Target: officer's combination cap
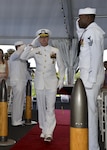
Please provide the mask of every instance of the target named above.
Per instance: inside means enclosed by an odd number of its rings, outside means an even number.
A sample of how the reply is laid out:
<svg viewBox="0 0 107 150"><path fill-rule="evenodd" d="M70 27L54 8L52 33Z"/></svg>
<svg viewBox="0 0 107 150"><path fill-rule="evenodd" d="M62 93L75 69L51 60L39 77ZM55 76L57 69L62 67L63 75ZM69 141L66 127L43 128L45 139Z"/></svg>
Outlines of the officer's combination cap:
<svg viewBox="0 0 107 150"><path fill-rule="evenodd" d="M42 37L47 37L51 35L51 34L50 30L46 29L41 29L36 32L36 36L40 35L38 36Z"/></svg>

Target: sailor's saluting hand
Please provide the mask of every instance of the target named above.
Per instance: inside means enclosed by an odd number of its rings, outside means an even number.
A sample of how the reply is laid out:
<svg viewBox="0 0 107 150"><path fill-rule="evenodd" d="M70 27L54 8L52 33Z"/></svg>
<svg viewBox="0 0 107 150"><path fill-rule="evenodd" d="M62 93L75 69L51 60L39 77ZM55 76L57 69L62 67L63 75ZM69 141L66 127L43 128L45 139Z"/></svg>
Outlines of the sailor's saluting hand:
<svg viewBox="0 0 107 150"><path fill-rule="evenodd" d="M36 38L34 38L30 45L31 46L36 47L35 43L36 41L40 36L39 34Z"/></svg>

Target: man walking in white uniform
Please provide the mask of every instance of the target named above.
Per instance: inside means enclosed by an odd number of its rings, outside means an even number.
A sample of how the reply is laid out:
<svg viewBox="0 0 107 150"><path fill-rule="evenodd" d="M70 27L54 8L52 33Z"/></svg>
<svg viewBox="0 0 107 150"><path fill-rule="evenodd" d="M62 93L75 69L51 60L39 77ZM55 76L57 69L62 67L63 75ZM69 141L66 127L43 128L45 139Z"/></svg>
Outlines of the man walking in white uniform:
<svg viewBox="0 0 107 150"><path fill-rule="evenodd" d="M61 89L63 85L64 73L65 71L64 66L61 55L59 49L53 47L49 45L48 44L49 37L50 35L50 31L47 29L39 29L36 34L39 38L39 43L40 41L41 46L37 48L33 48L33 44L35 40L29 45L27 46L21 56L22 59L27 60L30 58L34 58L36 63L35 81L35 85L37 100L38 108L39 122L39 126L42 130L40 137L45 139L43 140L49 142L51 141L53 137L53 133L56 125L55 110L55 104L56 98L57 88ZM60 80L57 79L55 66L56 62L57 62L59 70L60 76Z"/></svg>
<svg viewBox="0 0 107 150"><path fill-rule="evenodd" d="M15 43L16 51L10 56L9 63L9 68L10 82L11 88L12 86L13 98L12 110L11 114L12 124L14 126L22 125L23 124L22 120L23 112L23 108L25 100L26 92L25 94L26 90L27 76L27 65L26 61L20 60L20 56L23 51L25 47L25 43L24 45L23 41L19 41Z"/></svg>
<svg viewBox="0 0 107 150"><path fill-rule="evenodd" d="M85 8L79 10L79 18L77 24L77 32L80 42L79 64L80 73L80 77L82 80L84 84L87 95L88 102L89 126L89 150L100 150L98 142L98 119L97 100L98 94L101 87L104 81L104 71L103 60L104 40L104 31L94 22L96 13L96 9L92 8ZM80 27L80 31L79 29ZM81 36L80 34L81 32Z"/></svg>

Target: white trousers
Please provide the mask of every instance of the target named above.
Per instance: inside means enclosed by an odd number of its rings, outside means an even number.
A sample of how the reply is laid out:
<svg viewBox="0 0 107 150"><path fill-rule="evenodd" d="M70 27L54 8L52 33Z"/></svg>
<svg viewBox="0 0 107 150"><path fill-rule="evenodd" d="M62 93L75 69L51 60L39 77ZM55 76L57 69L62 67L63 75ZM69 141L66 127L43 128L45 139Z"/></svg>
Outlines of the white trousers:
<svg viewBox="0 0 107 150"><path fill-rule="evenodd" d="M88 100L88 120L89 124L88 122L89 134L89 150L99 150L98 135L98 111L97 102L97 98L99 91L99 89L97 85L95 85L94 88L89 90L90 89L86 89L87 96Z"/></svg>
<svg viewBox="0 0 107 150"><path fill-rule="evenodd" d="M51 89L47 89L39 90L36 89L37 100L38 110L39 126L42 130L42 133L45 135L53 135L53 132L56 125L55 109L56 94L56 90Z"/></svg>
<svg viewBox="0 0 107 150"><path fill-rule="evenodd" d="M26 94L25 96L26 88L26 82L21 81L17 80L19 81L15 81L11 82L11 84L13 95L12 111L11 113L12 117L11 116L12 123L13 125L17 125L17 124L21 123L23 114L23 110L25 99Z"/></svg>
<svg viewBox="0 0 107 150"><path fill-rule="evenodd" d="M98 112L97 99L99 92L99 91L104 80L104 76L103 72L99 74L98 73L97 80L97 81L91 89L85 88L87 96L88 104L88 121L89 137L89 150L100 150L99 144L98 141ZM87 71L83 70L81 72L81 78L85 86L86 81L88 77L88 75Z"/></svg>

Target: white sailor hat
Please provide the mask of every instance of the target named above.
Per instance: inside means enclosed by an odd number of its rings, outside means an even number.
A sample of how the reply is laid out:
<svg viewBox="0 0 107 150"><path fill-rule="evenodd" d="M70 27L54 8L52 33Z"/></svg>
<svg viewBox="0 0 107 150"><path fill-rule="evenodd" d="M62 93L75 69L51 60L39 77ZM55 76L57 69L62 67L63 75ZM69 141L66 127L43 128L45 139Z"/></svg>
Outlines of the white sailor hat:
<svg viewBox="0 0 107 150"><path fill-rule="evenodd" d="M96 9L94 8L86 7L88 8L79 9L79 15L83 15L92 14L96 14Z"/></svg>
<svg viewBox="0 0 107 150"><path fill-rule="evenodd" d="M47 37L51 35L51 34L50 30L46 29L40 29L36 32L36 36L40 35L38 36L42 37Z"/></svg>
<svg viewBox="0 0 107 150"><path fill-rule="evenodd" d="M17 43L16 41L14 45L17 46L24 45L24 42L22 41L17 41Z"/></svg>

